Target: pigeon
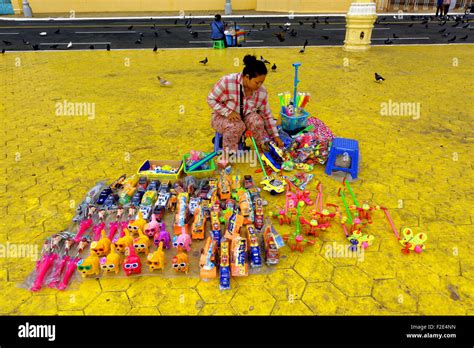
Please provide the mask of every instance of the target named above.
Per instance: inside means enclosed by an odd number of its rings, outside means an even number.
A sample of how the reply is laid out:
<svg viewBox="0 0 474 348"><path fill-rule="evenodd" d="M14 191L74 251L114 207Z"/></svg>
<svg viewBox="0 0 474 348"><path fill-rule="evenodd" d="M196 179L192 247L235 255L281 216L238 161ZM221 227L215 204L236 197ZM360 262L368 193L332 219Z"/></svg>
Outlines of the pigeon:
<svg viewBox="0 0 474 348"><path fill-rule="evenodd" d="M316 23L319 24L320 23L319 18L319 17L314 18L316 19Z"/></svg>
<svg viewBox="0 0 474 348"><path fill-rule="evenodd" d="M391 44L394 42L388 38L383 42L386 44Z"/></svg>
<svg viewBox="0 0 474 348"><path fill-rule="evenodd" d="M6 50L3 48L1 52L3 54L5 54Z"/></svg>
<svg viewBox="0 0 474 348"><path fill-rule="evenodd" d="M198 32L193 32L192 35L192 37L196 39L197 37L198 39Z"/></svg>
<svg viewBox="0 0 474 348"><path fill-rule="evenodd" d="M448 42L454 42L456 39L456 35L455 35L450 39L448 39Z"/></svg>
<svg viewBox="0 0 474 348"><path fill-rule="evenodd" d="M439 24L439 26L443 26L448 22L445 20L443 21Z"/></svg>
<svg viewBox="0 0 474 348"><path fill-rule="evenodd" d="M109 45L108 43L106 47L107 51L110 51L111 47L110 43Z"/></svg>
<svg viewBox="0 0 474 348"><path fill-rule="evenodd" d="M155 45L153 49L153 53L154 51L156 53L158 48L156 44Z"/></svg>
<svg viewBox="0 0 474 348"><path fill-rule="evenodd" d="M281 43L282 42L285 41L284 34L282 31L281 33L275 34L274 34L278 39Z"/></svg>
<svg viewBox="0 0 474 348"><path fill-rule="evenodd" d="M397 39L398 38L400 37L398 36L394 33L393 34L393 38Z"/></svg>
<svg viewBox="0 0 474 348"><path fill-rule="evenodd" d="M269 22L265 22L267 28L270 28L270 23Z"/></svg>
<svg viewBox="0 0 474 348"><path fill-rule="evenodd" d="M277 68L276 64L274 63L271 68L272 71L275 72Z"/></svg>
<svg viewBox="0 0 474 348"><path fill-rule="evenodd" d="M305 47L301 48L303 49L300 49L299 53L301 53L301 54L305 52Z"/></svg>
<svg viewBox="0 0 474 348"><path fill-rule="evenodd" d="M172 32L167 29L165 29L165 32L168 34L172 34L170 33Z"/></svg>
<svg viewBox="0 0 474 348"><path fill-rule="evenodd" d="M150 29L156 29L156 24L153 24L152 28L151 26Z"/></svg>
<svg viewBox="0 0 474 348"><path fill-rule="evenodd" d="M442 35L443 37L447 37L452 33L448 32Z"/></svg>
<svg viewBox="0 0 474 348"><path fill-rule="evenodd" d="M450 27L454 27L453 28L458 26L459 24L459 22L457 22Z"/></svg>
<svg viewBox="0 0 474 348"><path fill-rule="evenodd" d="M35 51L38 50L39 50L39 45L38 44L34 44L32 47Z"/></svg>
<svg viewBox="0 0 474 348"><path fill-rule="evenodd" d="M136 40L135 43L136 44L142 44L142 39L140 38Z"/></svg>
<svg viewBox="0 0 474 348"><path fill-rule="evenodd" d="M207 57L203 60L202 60L198 62L204 65L206 65L208 62L208 58Z"/></svg>
<svg viewBox="0 0 474 348"><path fill-rule="evenodd" d="M440 29L439 33L443 33L448 29L445 28L441 30Z"/></svg>
<svg viewBox="0 0 474 348"><path fill-rule="evenodd" d="M461 27L465 29L469 27L470 23L468 23L463 26Z"/></svg>
<svg viewBox="0 0 474 348"><path fill-rule="evenodd" d="M50 48L52 49L56 49L58 46L58 44L53 44L55 45L51 45Z"/></svg>
<svg viewBox="0 0 474 348"><path fill-rule="evenodd" d="M8 46L12 45L12 43L11 42L6 40L2 40L4 44Z"/></svg>
<svg viewBox="0 0 474 348"><path fill-rule="evenodd" d="M68 43L66 48L71 48L73 46L72 41Z"/></svg>
<svg viewBox="0 0 474 348"><path fill-rule="evenodd" d="M47 36L47 32L40 32L39 35L42 36Z"/></svg>
<svg viewBox="0 0 474 348"><path fill-rule="evenodd" d="M89 48L90 49L95 49L94 45L90 45Z"/></svg>
<svg viewBox="0 0 474 348"><path fill-rule="evenodd" d="M154 31L155 38L156 37L158 37L158 35L157 31Z"/></svg>
<svg viewBox="0 0 474 348"><path fill-rule="evenodd" d="M296 37L297 33L294 29L292 29L289 34L290 36L295 37Z"/></svg>
<svg viewBox="0 0 474 348"><path fill-rule="evenodd" d="M311 25L311 26L314 30L316 26L316 22L313 21Z"/></svg>
<svg viewBox="0 0 474 348"><path fill-rule="evenodd" d="M423 24L423 25L428 23L428 20L425 20L420 23Z"/></svg>
<svg viewBox="0 0 474 348"><path fill-rule="evenodd" d="M199 25L204 24L205 24L205 21L201 21L197 24L201 24Z"/></svg>
<svg viewBox="0 0 474 348"><path fill-rule="evenodd" d="M324 21L326 23L324 24L329 24L328 19L330 17L326 17Z"/></svg>
<svg viewBox="0 0 474 348"><path fill-rule="evenodd" d="M261 55L260 60L266 64L270 64L271 63L267 60L262 56Z"/></svg>
<svg viewBox="0 0 474 348"><path fill-rule="evenodd" d="M178 21L179 20L175 20L174 23L176 25Z"/></svg>
<svg viewBox="0 0 474 348"><path fill-rule="evenodd" d="M126 29L131 30L133 29L133 25L130 26Z"/></svg>
<svg viewBox="0 0 474 348"><path fill-rule="evenodd" d="M377 73L375 73L375 81L379 83L386 80L384 79L386 78L384 78L380 75Z"/></svg>
<svg viewBox="0 0 474 348"><path fill-rule="evenodd" d="M253 23L252 26L252 28L255 28L255 23Z"/></svg>
<svg viewBox="0 0 474 348"><path fill-rule="evenodd" d="M27 41L23 39L22 40L25 45L30 45L30 42Z"/></svg>
<svg viewBox="0 0 474 348"><path fill-rule="evenodd" d="M54 34L60 34L60 29L58 28L55 32L54 30Z"/></svg>
<svg viewBox="0 0 474 348"><path fill-rule="evenodd" d="M144 37L144 33L142 32L140 32L139 35L140 37Z"/></svg>
<svg viewBox="0 0 474 348"><path fill-rule="evenodd" d="M304 25L304 22L300 21L299 20L299 25Z"/></svg>
<svg viewBox="0 0 474 348"><path fill-rule="evenodd" d="M167 87L172 85L172 83L159 76L157 76L157 77L159 81L161 86L163 87Z"/></svg>
<svg viewBox="0 0 474 348"><path fill-rule="evenodd" d="M413 27L414 24L412 23L407 26L411 28L412 27Z"/></svg>
<svg viewBox="0 0 474 348"><path fill-rule="evenodd" d="M464 35L466 36L460 38L460 40L466 40L468 37L468 35Z"/></svg>
<svg viewBox="0 0 474 348"><path fill-rule="evenodd" d="M329 40L329 36L324 35L320 37L323 38L325 40Z"/></svg>

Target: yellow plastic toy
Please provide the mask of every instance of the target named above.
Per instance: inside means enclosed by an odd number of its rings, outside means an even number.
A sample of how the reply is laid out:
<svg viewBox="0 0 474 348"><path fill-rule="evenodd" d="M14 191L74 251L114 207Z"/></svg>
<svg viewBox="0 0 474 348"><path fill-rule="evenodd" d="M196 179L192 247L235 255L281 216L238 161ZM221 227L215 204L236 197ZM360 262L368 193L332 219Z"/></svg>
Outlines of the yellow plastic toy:
<svg viewBox="0 0 474 348"><path fill-rule="evenodd" d="M91 252L89 256L85 259L79 261L77 265L77 269L81 274L83 278L84 278L89 275L99 275L100 271L100 266L99 257L96 253Z"/></svg>
<svg viewBox="0 0 474 348"><path fill-rule="evenodd" d="M130 235L130 231L126 228L122 231L124 232L124 236L119 238L116 242L115 244L116 250L117 251L121 253L124 253L126 249L127 248L133 245L134 241L132 237Z"/></svg>
<svg viewBox="0 0 474 348"><path fill-rule="evenodd" d="M92 242L90 248L91 252L95 253L98 257L103 257L108 255L110 251L111 241L106 235L105 230L101 230L101 240Z"/></svg>
<svg viewBox="0 0 474 348"><path fill-rule="evenodd" d="M163 242L160 242L159 245L158 249L153 253L148 254L147 259L147 263L149 267L150 272L152 272L156 270L160 270L162 271L164 270L165 262L165 255L163 249Z"/></svg>
<svg viewBox="0 0 474 348"><path fill-rule="evenodd" d="M135 250L137 254L139 253L143 253L148 254L148 250L150 246L151 242L148 236L147 236L143 233L141 229L138 229L138 231L139 237L135 238L133 244Z"/></svg>
<svg viewBox="0 0 474 348"><path fill-rule="evenodd" d="M102 258L101 263L101 267L104 272L109 273L115 272L115 274L118 274L120 270L121 259L119 254L116 251L114 243L113 245L112 243L110 253L106 256L105 261L106 262L102 262L103 260Z"/></svg>
<svg viewBox="0 0 474 348"><path fill-rule="evenodd" d="M134 234L139 234L139 230L144 231L145 226L147 222L143 218L143 216L141 212L138 213L138 218L134 221L128 225L128 230Z"/></svg>

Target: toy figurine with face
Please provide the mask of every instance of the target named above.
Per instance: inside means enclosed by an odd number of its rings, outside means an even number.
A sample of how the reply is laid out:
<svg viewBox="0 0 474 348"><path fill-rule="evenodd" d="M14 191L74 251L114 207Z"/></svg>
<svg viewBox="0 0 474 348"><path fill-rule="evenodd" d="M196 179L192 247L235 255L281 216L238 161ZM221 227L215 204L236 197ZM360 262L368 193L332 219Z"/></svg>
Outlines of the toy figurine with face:
<svg viewBox="0 0 474 348"><path fill-rule="evenodd" d="M183 272L187 274L189 270L189 262L187 254L185 253L181 247L178 247L178 251L177 255L173 257L172 262L172 266L176 273L177 272Z"/></svg>
<svg viewBox="0 0 474 348"><path fill-rule="evenodd" d="M166 223L162 222L160 227L161 230L155 234L154 239L154 243L157 247L161 241L162 243L163 241L164 248L167 249L171 248L171 237L169 233L166 229L165 224Z"/></svg>
<svg viewBox="0 0 474 348"><path fill-rule="evenodd" d="M152 217L150 222L145 225L144 233L149 237L152 238L159 230L159 223L158 223L154 214L152 214Z"/></svg>
<svg viewBox="0 0 474 348"><path fill-rule="evenodd" d="M130 246L132 247L126 248L126 257L123 263L123 269L126 275L129 276L133 274L140 274L141 272L141 262L140 257L136 256L135 250L133 246Z"/></svg>
<svg viewBox="0 0 474 348"><path fill-rule="evenodd" d="M93 253L97 254L98 257L103 257L109 254L110 251L111 241L106 235L104 230L102 228L101 235L101 240L92 242L90 248Z"/></svg>
<svg viewBox="0 0 474 348"><path fill-rule="evenodd" d="M191 237L185 232L184 232L178 236L174 236L173 239L173 247L177 248L181 248L184 250L189 252L191 250L191 246L192 242Z"/></svg>
<svg viewBox="0 0 474 348"><path fill-rule="evenodd" d="M164 270L165 262L165 255L163 249L163 242L160 242L159 245L158 249L153 253L148 254L147 259L147 263L149 267L150 272L161 269L162 271Z"/></svg>
<svg viewBox="0 0 474 348"><path fill-rule="evenodd" d="M129 229L125 228L124 227L123 232L124 235L117 240L114 244L115 244L116 251L120 252L121 253L125 252L126 248L132 246L134 241L130 234Z"/></svg>
<svg viewBox="0 0 474 348"><path fill-rule="evenodd" d="M146 223L146 220L144 220L141 212L139 212L136 220L130 223L129 222L128 229L131 233L137 235L139 230L143 231L145 227Z"/></svg>
<svg viewBox="0 0 474 348"><path fill-rule="evenodd" d="M116 252L114 243L113 245L112 243L110 253L104 258L101 259L101 266L102 270L106 273L110 273L115 272L115 274L118 274L120 270L120 266L121 260L120 255Z"/></svg>
<svg viewBox="0 0 474 348"><path fill-rule="evenodd" d="M137 253L143 253L148 254L148 249L151 243L150 239L143 233L141 229L138 230L139 235L140 236L134 239L134 243L133 245Z"/></svg>
<svg viewBox="0 0 474 348"><path fill-rule="evenodd" d="M89 275L99 275L100 271L100 266L99 257L96 253L91 252L89 256L85 259L79 261L77 265L77 269L81 274L83 278L84 278Z"/></svg>

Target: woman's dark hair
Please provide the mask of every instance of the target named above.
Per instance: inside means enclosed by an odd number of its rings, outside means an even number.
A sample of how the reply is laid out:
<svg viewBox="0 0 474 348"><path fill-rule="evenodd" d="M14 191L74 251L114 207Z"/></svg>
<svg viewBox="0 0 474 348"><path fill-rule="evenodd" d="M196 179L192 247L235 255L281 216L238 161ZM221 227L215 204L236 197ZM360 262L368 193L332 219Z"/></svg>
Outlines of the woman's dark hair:
<svg viewBox="0 0 474 348"><path fill-rule="evenodd" d="M267 69L264 62L260 60L259 60L253 55L246 55L243 60L245 66L243 70L243 75L249 75L250 80L251 79L258 76L263 75L267 75L268 70Z"/></svg>
<svg viewBox="0 0 474 348"><path fill-rule="evenodd" d="M220 14L216 14L215 16L215 20L218 22L221 21L221 15Z"/></svg>

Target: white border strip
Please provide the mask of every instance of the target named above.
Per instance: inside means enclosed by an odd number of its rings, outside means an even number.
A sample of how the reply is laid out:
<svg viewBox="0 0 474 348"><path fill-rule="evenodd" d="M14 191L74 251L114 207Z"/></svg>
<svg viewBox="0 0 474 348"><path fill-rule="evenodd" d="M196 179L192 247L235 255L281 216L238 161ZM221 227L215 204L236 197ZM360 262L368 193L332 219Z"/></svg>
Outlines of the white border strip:
<svg viewBox="0 0 474 348"><path fill-rule="evenodd" d="M77 21L100 20L106 21L109 20L148 20L171 19L211 19L215 16L204 15L202 16L151 16L127 17L74 17L76 18L63 17L27 18L21 17L0 17L0 21ZM290 19L289 14L276 14L274 15L222 15L223 19L230 18L285 18ZM320 14L309 13L307 14L295 14L291 16L295 18L318 17L346 17L346 13L328 13ZM421 16L434 15L430 12L422 13L397 13L381 13L377 15L380 17L393 16L397 17L401 15L406 16ZM447 15L461 15L465 12L451 12Z"/></svg>

